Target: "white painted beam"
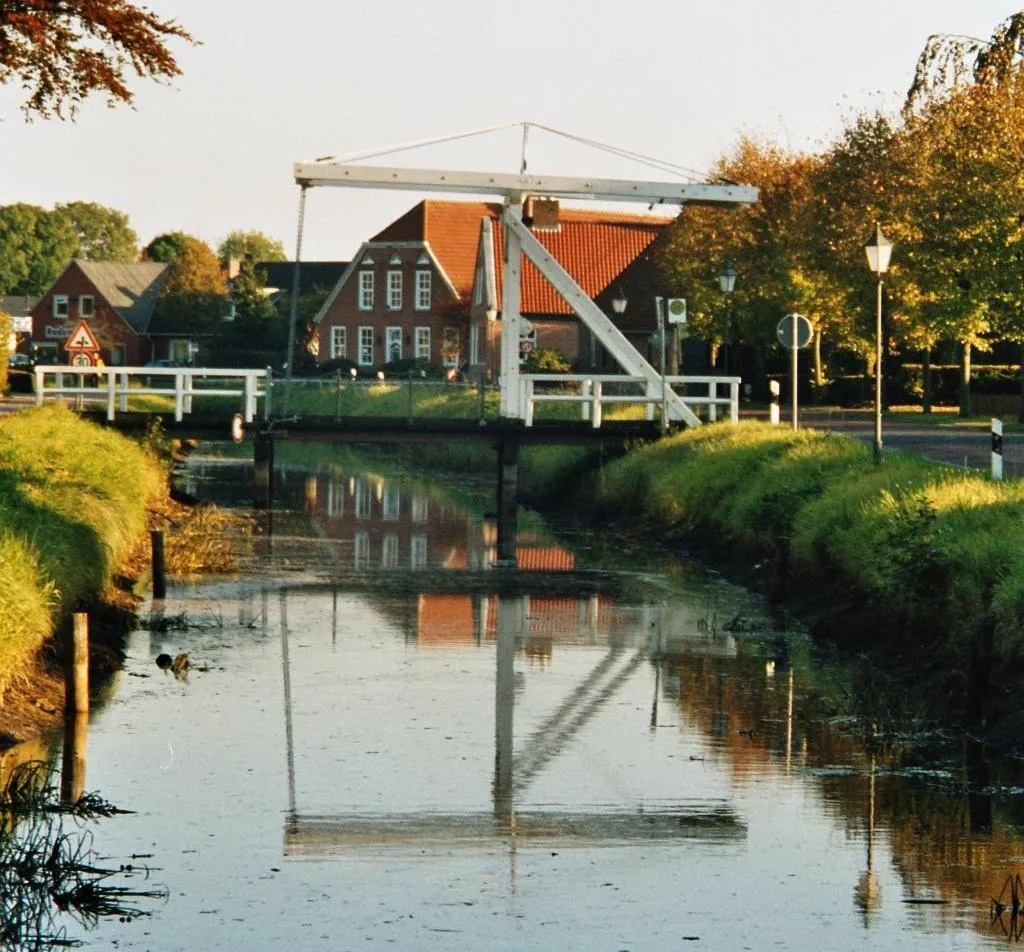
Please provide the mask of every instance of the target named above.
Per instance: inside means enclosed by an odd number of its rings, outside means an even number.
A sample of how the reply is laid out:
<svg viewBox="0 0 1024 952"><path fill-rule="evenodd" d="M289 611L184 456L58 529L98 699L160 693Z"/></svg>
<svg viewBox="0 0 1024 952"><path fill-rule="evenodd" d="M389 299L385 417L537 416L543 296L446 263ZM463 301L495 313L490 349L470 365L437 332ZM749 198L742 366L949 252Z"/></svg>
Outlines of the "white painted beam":
<svg viewBox="0 0 1024 952"><path fill-rule="evenodd" d="M592 199L606 201L662 202L673 204L749 204L758 201L758 189L747 185L695 184L520 174L352 165L340 163L295 163L294 176L297 183L305 187L325 186L412 190L497 195L519 200L529 194L564 199Z"/></svg>
<svg viewBox="0 0 1024 952"><path fill-rule="evenodd" d="M660 371L655 369L633 346L612 321L600 309L562 266L520 220L507 210L502 217L503 225L510 238L517 237L523 253L529 258L548 281L629 375L642 377L648 382L648 392L662 398L662 380ZM678 395L670 387L666 387L664 397L671 419L682 420L691 426L700 426L700 420Z"/></svg>

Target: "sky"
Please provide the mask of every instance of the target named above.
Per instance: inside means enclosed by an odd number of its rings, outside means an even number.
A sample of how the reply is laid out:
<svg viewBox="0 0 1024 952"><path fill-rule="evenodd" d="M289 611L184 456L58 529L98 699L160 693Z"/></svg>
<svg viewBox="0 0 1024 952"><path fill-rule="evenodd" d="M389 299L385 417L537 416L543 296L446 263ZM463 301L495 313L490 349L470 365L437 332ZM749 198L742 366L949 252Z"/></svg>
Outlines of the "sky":
<svg viewBox="0 0 1024 952"><path fill-rule="evenodd" d="M293 163L327 155L339 158L384 147L517 122L534 122L691 169L696 181L745 134L798 151L824 150L860 110L897 110L911 81L915 63L930 33L987 36L1020 6L994 0L648 0L519 0L509 5L463 0L340 3L335 0L147 0L157 14L178 20L202 45L170 44L184 74L169 85L134 79L135 106L110 109L100 100L87 102L74 122L23 119L17 87L0 89L0 204L93 201L126 212L143 245L163 231L181 230L217 245L232 229L259 230L282 241L290 258L295 254L299 189L293 180ZM346 260L369 237L428 194L318 187L308 193L302 260ZM521 131L514 128L372 160L373 164L515 172L520 164ZM529 139L529 172L662 180L666 174L535 129Z"/></svg>

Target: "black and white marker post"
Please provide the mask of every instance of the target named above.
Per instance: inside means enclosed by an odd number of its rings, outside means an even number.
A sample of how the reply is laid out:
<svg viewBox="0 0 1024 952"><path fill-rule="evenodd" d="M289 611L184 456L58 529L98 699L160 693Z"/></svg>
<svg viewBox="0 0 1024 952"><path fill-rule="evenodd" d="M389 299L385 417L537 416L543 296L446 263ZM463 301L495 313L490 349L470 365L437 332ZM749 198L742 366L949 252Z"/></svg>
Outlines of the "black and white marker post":
<svg viewBox="0 0 1024 952"><path fill-rule="evenodd" d="M1003 476L1003 425L1001 420L997 418L992 418L991 423L991 474L993 480L1002 480Z"/></svg>

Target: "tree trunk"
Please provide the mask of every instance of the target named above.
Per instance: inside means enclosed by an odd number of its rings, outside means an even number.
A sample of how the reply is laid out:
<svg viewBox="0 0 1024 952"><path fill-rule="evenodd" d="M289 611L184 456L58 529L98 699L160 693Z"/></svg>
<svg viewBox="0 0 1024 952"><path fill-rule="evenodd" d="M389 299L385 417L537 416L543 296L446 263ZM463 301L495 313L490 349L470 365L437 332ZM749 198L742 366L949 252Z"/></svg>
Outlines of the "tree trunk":
<svg viewBox="0 0 1024 952"><path fill-rule="evenodd" d="M924 413L928 414L932 413L933 407L932 355L932 349L929 345L924 352L923 389L923 404L922 408ZM1024 378L1022 378L1022 387L1024 387Z"/></svg>
<svg viewBox="0 0 1024 952"><path fill-rule="evenodd" d="M962 346L960 367L959 414L960 418L967 418L971 416L971 397L970 390L971 368L971 346L969 342L964 342Z"/></svg>

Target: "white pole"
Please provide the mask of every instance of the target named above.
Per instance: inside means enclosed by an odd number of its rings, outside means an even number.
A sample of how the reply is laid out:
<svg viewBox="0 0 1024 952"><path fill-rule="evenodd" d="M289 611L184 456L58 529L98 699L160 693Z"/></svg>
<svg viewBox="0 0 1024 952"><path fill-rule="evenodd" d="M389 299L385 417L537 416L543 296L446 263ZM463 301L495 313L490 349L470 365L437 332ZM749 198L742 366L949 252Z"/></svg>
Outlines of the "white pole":
<svg viewBox="0 0 1024 952"><path fill-rule="evenodd" d="M791 332L792 336L791 345L792 354L791 359L791 387L792 427L793 431L798 431L798 349L797 342L798 316L795 311L792 315L792 325Z"/></svg>

